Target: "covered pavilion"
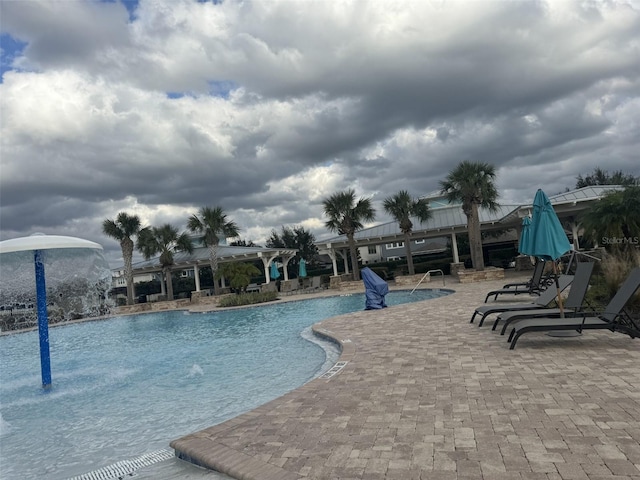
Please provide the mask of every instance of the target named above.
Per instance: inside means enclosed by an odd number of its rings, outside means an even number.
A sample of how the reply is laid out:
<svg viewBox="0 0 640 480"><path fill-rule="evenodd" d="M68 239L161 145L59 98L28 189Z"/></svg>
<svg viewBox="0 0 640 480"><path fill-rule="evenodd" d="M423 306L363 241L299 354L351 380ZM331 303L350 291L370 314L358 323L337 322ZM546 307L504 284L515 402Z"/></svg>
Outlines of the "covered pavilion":
<svg viewBox="0 0 640 480"><path fill-rule="evenodd" d="M270 266L276 257L282 257L284 280L289 280L287 266L290 260L295 257L298 252L296 249L252 247L218 245L218 260L219 264L237 261L261 260L264 269L265 283L269 284L271 280L270 275ZM201 291L199 268L203 266L209 266L209 249L205 247L195 247L192 253L184 252L175 252L174 257L174 263L171 270L184 270L193 269L194 274L196 293ZM148 260L141 261L133 264L134 275L162 272L162 268L158 256ZM225 279L221 278L222 287L226 286ZM165 282L161 282L163 289Z"/></svg>

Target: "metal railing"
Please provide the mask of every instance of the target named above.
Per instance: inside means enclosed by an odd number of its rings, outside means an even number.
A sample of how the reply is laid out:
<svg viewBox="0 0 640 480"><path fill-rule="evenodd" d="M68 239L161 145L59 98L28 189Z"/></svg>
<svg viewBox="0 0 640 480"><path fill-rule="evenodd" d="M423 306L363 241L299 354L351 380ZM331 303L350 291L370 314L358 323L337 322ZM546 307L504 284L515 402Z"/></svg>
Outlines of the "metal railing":
<svg viewBox="0 0 640 480"><path fill-rule="evenodd" d="M440 273L442 277L443 281L443 286L446 286L445 278L444 273L441 269L434 269L436 270L431 270L427 271L417 284L410 293L411 294L415 293L414 292L425 279L428 275L430 277L432 272L433 273Z"/></svg>

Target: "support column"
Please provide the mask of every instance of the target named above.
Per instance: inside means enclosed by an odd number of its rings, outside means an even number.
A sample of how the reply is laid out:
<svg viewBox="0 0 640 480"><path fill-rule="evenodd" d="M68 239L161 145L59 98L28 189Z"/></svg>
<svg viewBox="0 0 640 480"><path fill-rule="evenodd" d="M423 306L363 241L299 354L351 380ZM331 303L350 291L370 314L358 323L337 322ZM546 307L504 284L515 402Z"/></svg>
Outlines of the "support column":
<svg viewBox="0 0 640 480"><path fill-rule="evenodd" d="M464 264L460 262L457 241L457 237L455 233L452 233L451 235L452 253L453 261L450 265L450 273L453 277L457 277L459 280L458 272L465 270Z"/></svg>
<svg viewBox="0 0 640 480"><path fill-rule="evenodd" d="M261 259L263 264L265 279L265 283L268 284L270 283L270 277L269 266L271 262L272 258L276 258L275 257L269 258L261 257Z"/></svg>
<svg viewBox="0 0 640 480"><path fill-rule="evenodd" d="M265 274L265 283L268 284L271 282L270 273L270 265L277 257L282 256L279 252L267 259L263 258L262 258ZM286 275L286 268L285 271L285 278L287 278Z"/></svg>
<svg viewBox="0 0 640 480"><path fill-rule="evenodd" d="M343 250L339 252L344 261L345 270L345 274L349 274L350 272L348 262L350 255L348 248L347 250Z"/></svg>
<svg viewBox="0 0 640 480"><path fill-rule="evenodd" d="M452 233L451 236L452 245L453 261L455 263L459 263L459 255L457 243L457 237L455 233Z"/></svg>
<svg viewBox="0 0 640 480"><path fill-rule="evenodd" d="M337 261L336 253L334 249L329 249L327 252L332 261L333 272L333 276L338 276Z"/></svg>
<svg viewBox="0 0 640 480"><path fill-rule="evenodd" d="M291 259L295 257L295 255L282 255L283 261L283 269L284 281L288 281L289 280L288 273L288 263L289 263Z"/></svg>
<svg viewBox="0 0 640 480"><path fill-rule="evenodd" d="M197 264L195 264L194 267L194 272L195 286L196 292L200 292L200 283L199 272L199 268Z"/></svg>

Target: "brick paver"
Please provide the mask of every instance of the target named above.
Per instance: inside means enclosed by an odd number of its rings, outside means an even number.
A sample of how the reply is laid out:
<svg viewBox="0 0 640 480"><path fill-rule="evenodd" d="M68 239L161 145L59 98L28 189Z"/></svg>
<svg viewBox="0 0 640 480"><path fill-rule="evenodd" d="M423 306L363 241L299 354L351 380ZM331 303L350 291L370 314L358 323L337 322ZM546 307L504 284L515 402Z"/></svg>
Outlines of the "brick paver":
<svg viewBox="0 0 640 480"><path fill-rule="evenodd" d="M239 417L171 442L171 446L194 462L244 480L332 479L527 480L640 480L640 340L604 331L588 331L581 336L560 338L539 334L524 335L512 352L505 338L490 330L489 323L480 328L468 322L474 308L482 303L486 292L503 284L504 280L471 284L451 284L456 293L437 299L375 311L363 311L326 320L314 328L342 342L344 367L330 379L317 379L288 394Z"/></svg>

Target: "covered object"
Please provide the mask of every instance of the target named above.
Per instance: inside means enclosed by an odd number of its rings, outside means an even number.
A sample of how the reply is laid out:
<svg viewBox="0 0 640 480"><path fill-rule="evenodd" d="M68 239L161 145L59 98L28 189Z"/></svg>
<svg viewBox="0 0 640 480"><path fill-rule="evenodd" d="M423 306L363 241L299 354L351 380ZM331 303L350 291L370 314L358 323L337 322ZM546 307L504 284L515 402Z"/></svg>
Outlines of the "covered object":
<svg viewBox="0 0 640 480"><path fill-rule="evenodd" d="M386 307L385 296L389 291L388 283L382 279L369 268L367 266L361 270L361 277L364 283L365 289L365 310L376 309L381 309Z"/></svg>

